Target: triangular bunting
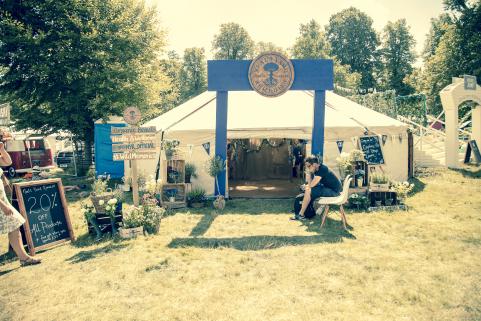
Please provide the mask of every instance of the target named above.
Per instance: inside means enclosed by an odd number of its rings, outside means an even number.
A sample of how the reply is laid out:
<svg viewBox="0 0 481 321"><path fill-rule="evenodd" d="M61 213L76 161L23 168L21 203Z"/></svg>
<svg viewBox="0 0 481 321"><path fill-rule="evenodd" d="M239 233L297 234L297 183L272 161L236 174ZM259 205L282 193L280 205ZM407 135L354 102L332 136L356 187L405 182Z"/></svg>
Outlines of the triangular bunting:
<svg viewBox="0 0 481 321"><path fill-rule="evenodd" d="M209 156L210 154L210 142L206 142L208 143L203 143L202 145Z"/></svg>
<svg viewBox="0 0 481 321"><path fill-rule="evenodd" d="M388 136L386 135L382 135L382 142L383 146L384 146L387 140Z"/></svg>
<svg viewBox="0 0 481 321"><path fill-rule="evenodd" d="M343 146L344 141L342 140L338 140L336 141L339 152L340 153L342 152Z"/></svg>

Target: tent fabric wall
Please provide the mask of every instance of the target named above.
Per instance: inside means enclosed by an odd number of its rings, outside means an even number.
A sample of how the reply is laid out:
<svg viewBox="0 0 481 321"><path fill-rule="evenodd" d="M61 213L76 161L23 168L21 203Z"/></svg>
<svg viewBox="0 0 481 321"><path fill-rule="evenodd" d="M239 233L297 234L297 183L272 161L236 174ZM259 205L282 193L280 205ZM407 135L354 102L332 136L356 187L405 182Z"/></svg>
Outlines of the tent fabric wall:
<svg viewBox="0 0 481 321"><path fill-rule="evenodd" d="M328 91L326 95L326 109L324 155L324 162L333 169L337 168L336 162L339 152L336 141L344 140L343 152L348 152L359 146L352 140L364 134L367 128L370 134L387 135L388 139L382 148L386 163L382 168L395 180L405 180L408 176L408 155L407 126L403 123ZM264 97L254 92L229 92L228 128L227 139L283 138L311 140L313 115L313 93L305 91L289 91L279 97L273 98ZM186 161L196 165L199 177L193 180L193 184L202 186L209 195L214 193L214 180L205 172L205 163L215 152L215 93L206 91L172 110L148 122L143 126L156 126L159 133L164 131L164 139L177 139L184 149L188 144L193 145L192 154ZM147 174L155 175L157 160L151 162L146 161L142 167ZM201 145L210 141L211 156L208 155ZM396 137L403 136L401 141ZM309 154L309 143L306 150Z"/></svg>
<svg viewBox="0 0 481 321"><path fill-rule="evenodd" d="M122 178L124 175L124 162L120 161L113 161L112 156L112 142L110 137L111 135L111 127L115 126L118 127L125 127L126 125L121 123L119 124L105 123L107 124L99 123L94 124L94 134L95 156L95 166L96 176L105 174L109 174L113 178Z"/></svg>

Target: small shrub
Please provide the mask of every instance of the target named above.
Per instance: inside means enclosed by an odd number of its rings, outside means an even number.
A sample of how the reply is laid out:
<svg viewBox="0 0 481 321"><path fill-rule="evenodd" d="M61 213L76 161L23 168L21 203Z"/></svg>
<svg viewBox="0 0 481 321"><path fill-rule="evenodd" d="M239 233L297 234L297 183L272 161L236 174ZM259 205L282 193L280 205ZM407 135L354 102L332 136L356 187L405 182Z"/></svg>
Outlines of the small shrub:
<svg viewBox="0 0 481 321"><path fill-rule="evenodd" d="M374 173L370 175L370 179L371 183L376 184L388 184L390 181L389 177L385 174L381 173Z"/></svg>

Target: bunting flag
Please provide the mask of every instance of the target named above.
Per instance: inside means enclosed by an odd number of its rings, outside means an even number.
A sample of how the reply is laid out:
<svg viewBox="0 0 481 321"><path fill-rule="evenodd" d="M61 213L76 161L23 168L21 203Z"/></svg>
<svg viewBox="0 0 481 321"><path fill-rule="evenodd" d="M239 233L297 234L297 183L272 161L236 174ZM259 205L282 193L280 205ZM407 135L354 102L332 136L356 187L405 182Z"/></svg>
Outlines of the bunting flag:
<svg viewBox="0 0 481 321"><path fill-rule="evenodd" d="M210 154L210 142L206 142L208 143L203 143L202 145L209 156Z"/></svg>
<svg viewBox="0 0 481 321"><path fill-rule="evenodd" d="M342 152L343 146L344 141L342 140L338 140L336 141L339 152L340 153Z"/></svg>
<svg viewBox="0 0 481 321"><path fill-rule="evenodd" d="M388 136L386 135L382 135L382 142L383 146L384 146L387 140Z"/></svg>
<svg viewBox="0 0 481 321"><path fill-rule="evenodd" d="M187 144L189 156L190 158L192 155L194 145L192 144Z"/></svg>
<svg viewBox="0 0 481 321"><path fill-rule="evenodd" d="M399 139L400 144L401 143L403 139L403 135L401 134L400 133L398 137Z"/></svg>

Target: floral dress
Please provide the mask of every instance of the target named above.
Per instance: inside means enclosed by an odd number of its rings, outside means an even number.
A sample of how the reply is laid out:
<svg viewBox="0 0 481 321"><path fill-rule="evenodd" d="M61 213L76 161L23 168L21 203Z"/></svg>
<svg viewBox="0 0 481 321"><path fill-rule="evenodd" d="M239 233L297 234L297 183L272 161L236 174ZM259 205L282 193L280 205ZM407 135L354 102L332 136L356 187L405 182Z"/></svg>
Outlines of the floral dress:
<svg viewBox="0 0 481 321"><path fill-rule="evenodd" d="M10 233L18 228L25 223L25 219L22 216L10 203L6 195L3 183L4 182L0 181L0 198L4 203L8 204L12 211L12 215L7 215L0 209L0 234ZM0 179L3 175L3 171L0 167Z"/></svg>

